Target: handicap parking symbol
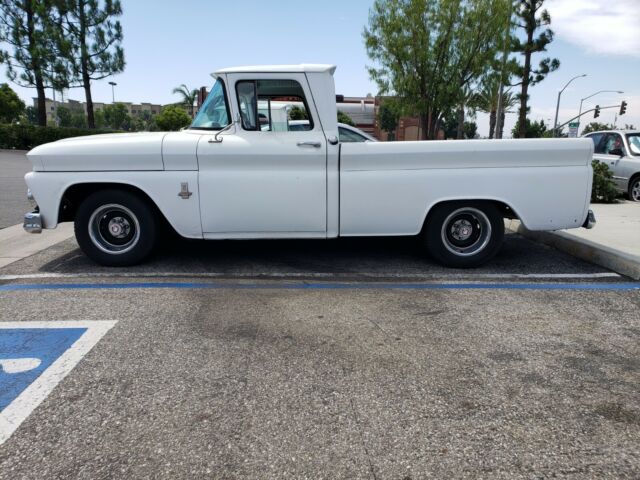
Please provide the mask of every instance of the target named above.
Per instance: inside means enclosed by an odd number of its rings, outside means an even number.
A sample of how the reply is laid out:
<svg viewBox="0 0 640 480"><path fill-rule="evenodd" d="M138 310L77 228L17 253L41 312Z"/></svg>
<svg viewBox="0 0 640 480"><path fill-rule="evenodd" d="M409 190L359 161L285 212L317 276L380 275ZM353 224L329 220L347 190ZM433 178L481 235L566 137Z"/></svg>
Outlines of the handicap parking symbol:
<svg viewBox="0 0 640 480"><path fill-rule="evenodd" d="M108 331L117 322L111 321L51 321L47 322L0 322L0 445L9 438L18 427L29 415L51 392L55 387L77 364Z"/></svg>

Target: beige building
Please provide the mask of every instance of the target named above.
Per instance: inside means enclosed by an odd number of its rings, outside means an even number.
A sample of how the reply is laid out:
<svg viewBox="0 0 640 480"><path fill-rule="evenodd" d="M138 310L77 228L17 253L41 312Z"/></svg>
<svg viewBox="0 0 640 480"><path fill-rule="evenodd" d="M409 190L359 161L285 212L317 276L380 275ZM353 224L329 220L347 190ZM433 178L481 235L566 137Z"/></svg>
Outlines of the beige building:
<svg viewBox="0 0 640 480"><path fill-rule="evenodd" d="M45 103L47 115L47 121L54 122L56 117L56 108L65 107L72 111L82 111L86 114L86 103L79 101L70 99L63 102L58 101L54 102L51 98L46 98ZM130 102L116 102L118 103L122 103L127 109L129 115L134 116L142 114L144 112L150 112L152 116L159 114L162 108L162 106L158 104L146 103L135 104ZM102 102L94 102L94 112L103 109L106 104ZM37 98L33 98L34 107L37 109Z"/></svg>

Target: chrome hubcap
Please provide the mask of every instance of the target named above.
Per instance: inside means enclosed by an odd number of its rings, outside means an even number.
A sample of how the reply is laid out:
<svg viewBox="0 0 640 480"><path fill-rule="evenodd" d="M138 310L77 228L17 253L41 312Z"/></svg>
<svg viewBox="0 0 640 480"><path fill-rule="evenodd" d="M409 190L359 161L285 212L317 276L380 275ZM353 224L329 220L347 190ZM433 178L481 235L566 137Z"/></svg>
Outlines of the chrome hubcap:
<svg viewBox="0 0 640 480"><path fill-rule="evenodd" d="M123 238L127 236L130 231L131 227L129 222L126 218L120 217L115 217L109 221L108 228L111 235L117 238Z"/></svg>
<svg viewBox="0 0 640 480"><path fill-rule="evenodd" d="M138 220L134 213L128 208L118 204L108 204L97 208L92 214L89 221L88 229L90 238L94 245L102 251L111 254L121 254L131 250L138 243L140 236L140 229Z"/></svg>
<svg viewBox="0 0 640 480"><path fill-rule="evenodd" d="M478 253L484 249L488 244L491 237L491 225L489 220L485 213L478 209L467 207L463 207L451 213L445 220L442 225L441 236L444 246L452 253L458 256L470 256Z"/></svg>
<svg viewBox="0 0 640 480"><path fill-rule="evenodd" d="M472 235L473 231L473 226L467 219L461 219L454 222L451 228L451 234L453 238L459 241L464 241L468 239Z"/></svg>

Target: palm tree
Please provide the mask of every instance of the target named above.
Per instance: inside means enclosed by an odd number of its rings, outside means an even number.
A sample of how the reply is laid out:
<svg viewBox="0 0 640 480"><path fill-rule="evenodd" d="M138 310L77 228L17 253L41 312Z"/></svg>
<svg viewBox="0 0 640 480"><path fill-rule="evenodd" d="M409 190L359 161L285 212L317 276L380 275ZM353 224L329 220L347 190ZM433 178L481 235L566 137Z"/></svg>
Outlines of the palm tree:
<svg viewBox="0 0 640 480"><path fill-rule="evenodd" d="M474 105L475 104L478 110L489 114L490 127L489 132L489 138L494 138L494 133L496 138L502 138L502 132L495 132L497 117L497 113L499 90L499 79L495 76L488 76L482 82L479 90L476 94ZM503 106L501 124L504 125L505 112L517 105L517 97L508 90L503 92L502 105Z"/></svg>
<svg viewBox="0 0 640 480"><path fill-rule="evenodd" d="M185 84L181 84L180 86L173 89L172 92L174 94L178 94L182 96L182 103L188 107L190 116L193 118L194 110L194 103L196 102L198 94L198 90L196 89L190 90Z"/></svg>

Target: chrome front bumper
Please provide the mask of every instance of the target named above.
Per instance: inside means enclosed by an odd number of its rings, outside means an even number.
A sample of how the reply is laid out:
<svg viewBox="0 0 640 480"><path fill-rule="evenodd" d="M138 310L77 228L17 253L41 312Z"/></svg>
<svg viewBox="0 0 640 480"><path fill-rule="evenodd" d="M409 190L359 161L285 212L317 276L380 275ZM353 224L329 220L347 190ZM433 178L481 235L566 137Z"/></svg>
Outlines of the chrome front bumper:
<svg viewBox="0 0 640 480"><path fill-rule="evenodd" d="M24 214L24 221L23 226L24 230L30 233L42 233L42 220L39 211L35 210L35 211Z"/></svg>
<svg viewBox="0 0 640 480"><path fill-rule="evenodd" d="M596 222L596 220L594 212L590 209L589 208L587 217L584 222L582 226L582 227L587 229L591 229L595 226Z"/></svg>

